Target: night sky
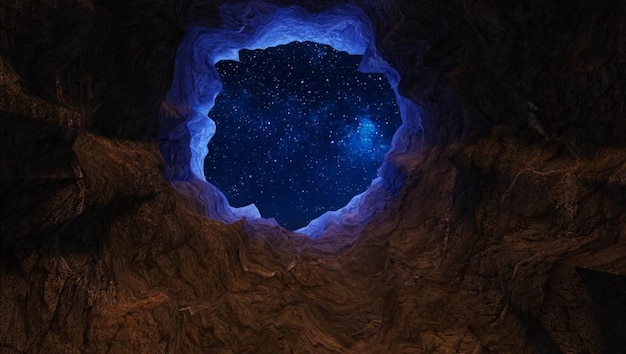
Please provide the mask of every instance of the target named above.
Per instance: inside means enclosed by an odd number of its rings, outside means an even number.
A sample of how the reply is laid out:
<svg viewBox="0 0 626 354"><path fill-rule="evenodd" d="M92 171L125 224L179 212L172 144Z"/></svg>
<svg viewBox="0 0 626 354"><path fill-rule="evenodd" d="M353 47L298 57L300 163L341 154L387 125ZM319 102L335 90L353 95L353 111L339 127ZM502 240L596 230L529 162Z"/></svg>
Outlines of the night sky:
<svg viewBox="0 0 626 354"><path fill-rule="evenodd" d="M220 61L215 65L223 80L223 89L216 99L216 105L208 114L217 123L216 133L209 143L209 152L205 161L205 174L208 181L218 187L227 197L231 205L237 207L255 203L264 218L274 217L283 227L294 230L304 226L324 212L341 208L354 196L366 190L372 179L377 177L377 170L390 146L392 136L401 123L393 92L385 76L381 74L364 74L356 71L361 57L337 51L331 47L310 42L294 42L289 44L262 50L240 50L240 62Z"/></svg>

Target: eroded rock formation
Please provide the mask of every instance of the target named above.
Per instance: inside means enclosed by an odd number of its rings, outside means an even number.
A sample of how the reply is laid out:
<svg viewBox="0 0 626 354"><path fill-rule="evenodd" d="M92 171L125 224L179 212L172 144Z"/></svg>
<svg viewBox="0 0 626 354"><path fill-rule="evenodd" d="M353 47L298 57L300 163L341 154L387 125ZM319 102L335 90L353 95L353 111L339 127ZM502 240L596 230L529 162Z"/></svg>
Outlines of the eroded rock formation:
<svg viewBox="0 0 626 354"><path fill-rule="evenodd" d="M251 229L244 220L229 225L203 217L206 206L192 196L204 187L196 181L167 182L158 138L163 138L159 117L170 113L162 103L171 83L176 50L188 25L220 27L219 1L8 1L2 2L0 76L2 195L0 293L0 352L173 352L275 353L288 352L429 352L452 353L618 352L626 347L626 303L626 122L626 19L623 1L541 1L514 3L507 1L350 1L367 13L374 25L379 53L401 74L400 92L424 108L423 131L417 153L402 156L405 182L401 194L356 236L310 239L273 226ZM299 5L311 12L321 12L337 2L301 1ZM275 1L281 7L298 1Z"/></svg>

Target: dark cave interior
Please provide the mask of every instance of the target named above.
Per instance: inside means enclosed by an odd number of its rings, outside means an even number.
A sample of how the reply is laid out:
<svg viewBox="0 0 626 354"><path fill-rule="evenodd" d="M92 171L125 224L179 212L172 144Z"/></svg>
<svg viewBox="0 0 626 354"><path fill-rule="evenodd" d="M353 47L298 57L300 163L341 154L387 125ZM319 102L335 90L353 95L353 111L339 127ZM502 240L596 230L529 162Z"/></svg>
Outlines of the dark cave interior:
<svg viewBox="0 0 626 354"><path fill-rule="evenodd" d="M0 353L47 352L193 352L451 353L622 352L626 346L626 140L626 7L622 1L542 1L515 3L508 1L321 1L287 0L263 1L54 1L10 0L0 3L0 67L1 167ZM313 238L281 228L271 221L240 219L255 210L231 208L221 193L202 178L200 142L206 143L206 114L218 90L214 61L237 54L214 36L232 32L239 48L269 40L256 26L271 23L302 35L304 22L320 21L319 30L328 32L330 25L368 23L367 31L330 32L335 49L367 32L360 43L366 70L384 72L396 88L405 130L382 165L380 183L344 211L312 224ZM344 19L326 23L322 15L334 12ZM221 55L207 56L216 47Z"/></svg>

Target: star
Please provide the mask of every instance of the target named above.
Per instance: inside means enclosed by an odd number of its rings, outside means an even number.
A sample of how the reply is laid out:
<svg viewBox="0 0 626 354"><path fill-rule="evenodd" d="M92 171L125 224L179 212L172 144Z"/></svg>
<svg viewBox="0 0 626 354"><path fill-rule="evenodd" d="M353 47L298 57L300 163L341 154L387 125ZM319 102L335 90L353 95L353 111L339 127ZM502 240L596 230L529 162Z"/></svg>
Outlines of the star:
<svg viewBox="0 0 626 354"><path fill-rule="evenodd" d="M338 51L329 46L311 42L293 42L289 44L260 50L240 50L240 61L220 61L216 65L224 86L208 116L216 122L216 131L208 146L209 152L205 160L205 174L208 181L218 187L227 197L230 204L237 207L255 203L263 217L276 219L279 224L292 230L305 226L324 212L341 208L354 196L365 191L372 180L377 177L377 170L390 147L392 135L400 125L401 121L393 90L384 75L357 72L360 56Z"/></svg>

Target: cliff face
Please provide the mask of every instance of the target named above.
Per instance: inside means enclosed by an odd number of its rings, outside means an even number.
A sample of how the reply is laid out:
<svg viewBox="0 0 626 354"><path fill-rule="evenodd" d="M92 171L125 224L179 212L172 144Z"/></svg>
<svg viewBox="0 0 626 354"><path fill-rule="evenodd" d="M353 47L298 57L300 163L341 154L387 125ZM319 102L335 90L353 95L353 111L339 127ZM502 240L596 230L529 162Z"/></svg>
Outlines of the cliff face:
<svg viewBox="0 0 626 354"><path fill-rule="evenodd" d="M400 92L425 109L419 152L403 157L405 186L398 197L358 235L313 240L278 228L252 229L243 221L228 225L201 216L203 207L192 194L203 187L192 181L166 182L159 142L164 128L158 123L168 109L161 104L171 83L176 50L188 24L219 27L218 2L170 2L12 1L2 2L0 76L2 195L0 293L0 352L442 352L617 352L626 347L626 139L626 20L624 4L618 1L539 1L516 4L506 1L355 1L373 20L379 52L401 74ZM329 1L301 2L311 12L330 7Z"/></svg>

